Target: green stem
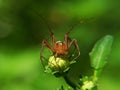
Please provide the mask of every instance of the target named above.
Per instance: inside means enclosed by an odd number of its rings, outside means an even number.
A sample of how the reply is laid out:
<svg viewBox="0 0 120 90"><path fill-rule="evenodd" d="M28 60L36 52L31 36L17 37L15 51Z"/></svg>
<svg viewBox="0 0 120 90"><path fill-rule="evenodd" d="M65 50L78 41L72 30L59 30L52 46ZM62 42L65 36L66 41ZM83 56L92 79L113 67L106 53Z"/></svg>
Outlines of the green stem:
<svg viewBox="0 0 120 90"><path fill-rule="evenodd" d="M96 82L97 82L99 76L100 76L102 69L95 69L94 72L93 77L93 81Z"/></svg>
<svg viewBox="0 0 120 90"><path fill-rule="evenodd" d="M64 79L69 86L70 86L75 90L76 90L76 87L79 88L79 85L75 84L76 83L72 81L68 76L69 75L66 75L62 77L64 78Z"/></svg>

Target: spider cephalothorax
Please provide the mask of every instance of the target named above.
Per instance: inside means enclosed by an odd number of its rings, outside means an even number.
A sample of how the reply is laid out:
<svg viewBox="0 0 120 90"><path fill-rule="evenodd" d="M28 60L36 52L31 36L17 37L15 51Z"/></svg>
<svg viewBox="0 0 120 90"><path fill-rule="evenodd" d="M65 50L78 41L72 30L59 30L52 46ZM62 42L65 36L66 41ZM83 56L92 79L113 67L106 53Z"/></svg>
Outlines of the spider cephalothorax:
<svg viewBox="0 0 120 90"><path fill-rule="evenodd" d="M60 41L56 41L54 45L54 52L58 55L66 55L67 53L67 47L65 42Z"/></svg>

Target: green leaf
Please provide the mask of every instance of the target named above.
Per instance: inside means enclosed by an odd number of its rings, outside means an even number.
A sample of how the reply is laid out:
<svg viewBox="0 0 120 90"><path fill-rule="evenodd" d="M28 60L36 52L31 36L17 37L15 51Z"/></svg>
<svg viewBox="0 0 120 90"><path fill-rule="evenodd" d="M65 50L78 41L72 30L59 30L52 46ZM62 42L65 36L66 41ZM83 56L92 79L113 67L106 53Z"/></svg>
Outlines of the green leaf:
<svg viewBox="0 0 120 90"><path fill-rule="evenodd" d="M93 51L89 53L91 54L88 55L90 55L90 59L91 65L94 69L102 69L106 63L107 61L106 60L110 52L113 40L113 37L111 35L107 35L101 39L97 42L92 50Z"/></svg>

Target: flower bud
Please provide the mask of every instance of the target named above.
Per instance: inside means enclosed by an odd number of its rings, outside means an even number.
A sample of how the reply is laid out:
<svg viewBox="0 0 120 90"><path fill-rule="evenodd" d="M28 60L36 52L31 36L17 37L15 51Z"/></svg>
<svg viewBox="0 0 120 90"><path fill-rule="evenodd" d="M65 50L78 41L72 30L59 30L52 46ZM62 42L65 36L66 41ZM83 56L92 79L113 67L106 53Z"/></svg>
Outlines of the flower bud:
<svg viewBox="0 0 120 90"><path fill-rule="evenodd" d="M82 88L81 86L82 90L96 90L95 87L96 89L95 83L92 81L85 81L84 83L83 81L83 85Z"/></svg>
<svg viewBox="0 0 120 90"><path fill-rule="evenodd" d="M51 56L49 59L48 64L50 68L53 72L56 72L61 74L65 72L68 67L69 69L68 65L69 67L69 61L63 59L59 57Z"/></svg>

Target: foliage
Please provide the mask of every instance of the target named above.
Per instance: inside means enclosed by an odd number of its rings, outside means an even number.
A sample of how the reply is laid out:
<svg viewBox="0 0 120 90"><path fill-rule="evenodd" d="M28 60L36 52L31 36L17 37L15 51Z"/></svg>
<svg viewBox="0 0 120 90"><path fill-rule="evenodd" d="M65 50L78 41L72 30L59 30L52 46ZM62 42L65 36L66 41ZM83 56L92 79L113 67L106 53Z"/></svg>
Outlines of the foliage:
<svg viewBox="0 0 120 90"><path fill-rule="evenodd" d="M109 35L106 35L106 36L97 42L94 47L91 53L90 52L90 57L91 61L90 61L92 69L93 67L93 72L92 76L87 76L81 75L85 77L81 77L79 82L79 86L73 86L75 87L71 86L71 85L68 80L66 82L72 87L74 88L72 89L83 90L99 90L96 88L98 88L97 84L98 85L97 81L98 82L99 75L100 75L102 70L105 65L106 61L106 57L108 57L108 55L109 55L113 40L113 37ZM67 90L62 87L61 88L61 89L62 90Z"/></svg>
<svg viewBox="0 0 120 90"><path fill-rule="evenodd" d="M56 78L52 76L54 75L49 74L45 74L39 58L40 49L42 40L48 37L50 33L49 34L48 27L43 22L40 18L35 12L41 13L45 18L48 23L53 29L53 31L57 40L63 40L65 34L71 26L79 20L84 20L84 23L78 24L72 31L69 36L77 40L80 48L81 55L76 63L71 65L70 70L67 77L71 79L67 81L74 82L72 85L77 85L78 81L79 74L86 75L81 77L84 78L87 76L96 75L98 71L93 72L90 67L90 62L88 54L92 48L95 42L100 38L106 35L112 35L114 38L114 42L112 46L111 54L108 57L108 62L99 78L99 83L98 90L118 90L119 88L120 72L117 71L120 69L120 54L119 56L120 50L120 24L119 26L120 20L120 0L50 0L52 1L46 0L0 0L0 90L52 90L61 86L61 83L66 90L69 86L64 82L63 78ZM47 56L48 53L44 54ZM91 80L92 77L88 78Z"/></svg>

